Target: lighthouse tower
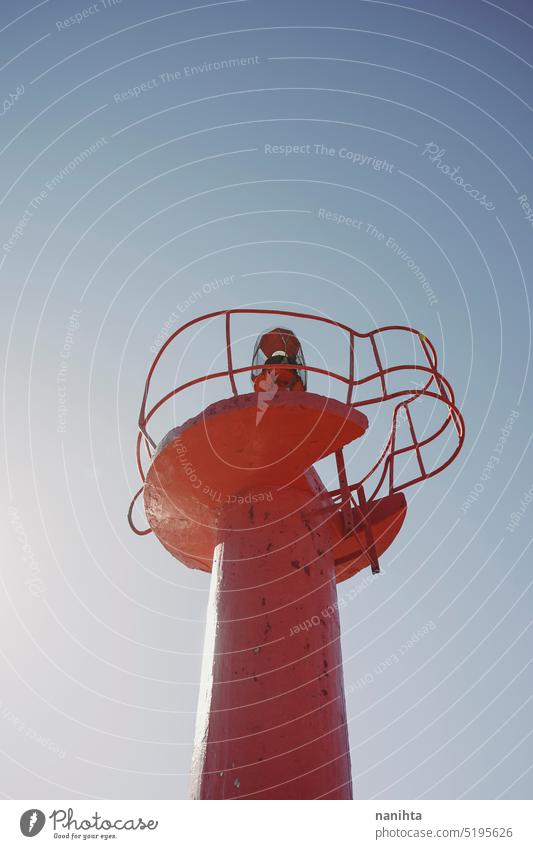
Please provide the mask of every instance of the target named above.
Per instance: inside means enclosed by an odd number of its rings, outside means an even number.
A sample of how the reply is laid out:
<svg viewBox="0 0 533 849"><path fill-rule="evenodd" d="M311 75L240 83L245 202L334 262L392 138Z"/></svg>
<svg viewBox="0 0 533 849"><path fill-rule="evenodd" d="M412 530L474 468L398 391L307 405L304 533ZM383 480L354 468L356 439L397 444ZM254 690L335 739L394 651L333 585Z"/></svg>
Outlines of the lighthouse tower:
<svg viewBox="0 0 533 849"><path fill-rule="evenodd" d="M177 330L161 349L149 371L140 415L137 454L148 529L140 532L133 523L133 501L128 519L138 534L153 532L166 549L184 565L211 573L192 772L193 799L352 799L351 769L343 679L337 585L367 566L378 573L379 558L397 536L406 515L405 488L438 473L456 457L464 438L464 424L448 382L438 373L436 352L427 338L409 328L383 328L362 335L342 324L327 321L347 337L348 375L342 375L306 364L298 336L286 326L275 326L260 335L250 362L238 367L233 363L230 332L231 315L264 311L234 310L202 317ZM146 410L152 374L166 348L176 336L198 322L220 315L226 319L227 369L176 388L150 410ZM228 380L233 393L170 431L157 445L148 433L148 422L160 405L195 383L212 379ZM370 422L361 407L394 399L392 426L384 451L367 475L349 484L342 450L366 432ZM382 366L375 337L392 330L411 333L425 358L424 365ZM424 396L443 406L443 421L435 433L418 441L409 405ZM375 351L379 396L358 403L357 391L370 377L356 373L357 342L364 339ZM454 449L436 469L426 469L423 449L450 426L456 438ZM342 399L309 392L308 378L314 372L330 375L344 387ZM387 392L387 374L399 369L422 371L417 389ZM339 479L339 488L328 492L313 466L328 455L335 455ZM395 459L409 451L417 458L420 474L395 486ZM395 446L399 414L406 420L413 440L406 448ZM239 394L234 376L249 372L252 391ZM325 319L278 311L275 318L294 316L320 322ZM145 475L140 458L143 444L147 450L150 465ZM378 482L367 496L370 480Z"/></svg>

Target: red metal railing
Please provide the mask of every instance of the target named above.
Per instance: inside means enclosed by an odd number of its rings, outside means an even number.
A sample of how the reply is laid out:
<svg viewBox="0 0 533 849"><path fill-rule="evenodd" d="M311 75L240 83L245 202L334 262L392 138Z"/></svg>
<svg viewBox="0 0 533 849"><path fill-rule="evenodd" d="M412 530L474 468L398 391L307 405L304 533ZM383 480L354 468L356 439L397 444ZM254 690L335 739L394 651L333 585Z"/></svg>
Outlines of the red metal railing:
<svg viewBox="0 0 533 849"><path fill-rule="evenodd" d="M251 309L242 308L218 311L195 318L178 329L167 339L155 357L147 375L138 421L139 430L136 449L137 466L144 486L145 476L141 455L143 444L150 462L156 443L147 431L148 424L156 412L167 402L179 393L193 386L209 380L228 378L234 395L238 394L234 376L252 371L252 364L234 369L231 345L231 316L247 314L283 316L320 322L336 327L348 335L349 376L309 365L291 367L327 376L347 385L346 404L359 408L402 398L393 408L391 429L383 449L374 465L361 479L351 484L343 479L339 488L329 491L335 501L344 501L347 495L353 500L353 493L364 497L364 486L374 474L378 474L377 484L366 499L370 501L376 497L388 478L388 493L394 493L434 476L451 464L463 446L465 432L464 421L456 402L452 387L443 375L438 372L436 351L430 340L418 331L405 326L395 325L381 327L367 333L360 333L344 324L324 317L291 311ZM153 374L161 358L170 345L179 335L196 324L219 317L225 316L227 369L191 380L171 390L147 411L148 398ZM413 363L384 367L375 338L390 331L399 331L412 335L419 343L427 365ZM434 399L444 405L445 413L442 423L431 435L418 440L410 409L411 404L422 396ZM455 447L437 467L430 470L425 469L422 449L440 437L450 425L456 439ZM356 340L370 340L376 371L361 377L356 377ZM409 388L389 392L387 388L387 376L402 371L421 372L423 385L415 389ZM411 453L417 458L419 475L400 483L395 483L395 459ZM404 410L412 440L410 445L400 448L396 446L398 418ZM356 390L374 380L379 381L380 391L375 397L358 400ZM132 500L128 513L129 526L139 535L150 533L150 528L141 531L135 527L132 517L133 507L143 488L142 486Z"/></svg>

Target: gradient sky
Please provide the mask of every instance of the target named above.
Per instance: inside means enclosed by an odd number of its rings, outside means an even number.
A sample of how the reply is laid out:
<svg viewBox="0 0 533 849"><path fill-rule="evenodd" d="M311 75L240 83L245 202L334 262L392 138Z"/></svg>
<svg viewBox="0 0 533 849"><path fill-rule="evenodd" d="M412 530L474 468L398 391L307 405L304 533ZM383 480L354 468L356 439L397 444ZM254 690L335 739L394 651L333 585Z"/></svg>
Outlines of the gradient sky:
<svg viewBox="0 0 533 849"><path fill-rule="evenodd" d="M533 10L527 0L414 0L412 5L376 0L238 0L194 6L179 0L23 3L1 8L0 271L3 384L0 792L6 798L185 798L187 794L209 578L174 561L155 539L133 537L124 518L131 495L138 487L134 458L137 415L146 372L168 324L227 307L300 309L344 321L363 333L381 324L407 324L424 331L439 349L443 371L453 384L467 424L466 446L454 465L436 479L408 490L409 510L402 534L383 559L383 574L370 582L368 570L340 587L344 666L355 795L360 798L531 798L531 561L533 474L531 461L530 272L533 255L532 110ZM218 324L170 352L155 382L153 397L221 363L224 325ZM309 363L346 371L346 353L338 339L306 326L301 330ZM231 394L226 383L171 404L153 426L158 439L214 398ZM236 320L237 363L245 366L261 321ZM388 243L391 237L429 280L432 296ZM360 472L372 459L370 444L362 444L350 467ZM362 221L360 228L324 219L320 209ZM274 145L303 146L300 154L269 153ZM478 194L470 196L449 174L455 170ZM208 64L243 58L249 62L219 70Z"/></svg>

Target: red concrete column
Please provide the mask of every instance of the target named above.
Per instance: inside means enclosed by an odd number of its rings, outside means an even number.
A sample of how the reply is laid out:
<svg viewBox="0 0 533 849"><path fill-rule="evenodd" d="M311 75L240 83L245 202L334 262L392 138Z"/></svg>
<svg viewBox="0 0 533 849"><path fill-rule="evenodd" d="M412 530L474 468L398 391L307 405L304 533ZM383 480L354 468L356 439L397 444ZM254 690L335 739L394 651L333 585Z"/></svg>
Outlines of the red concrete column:
<svg viewBox="0 0 533 849"><path fill-rule="evenodd" d="M215 547L193 765L192 797L204 799L246 798L251 799L351 799L352 792L334 565L322 515L309 505L309 494L294 488L278 492L250 493L225 506Z"/></svg>

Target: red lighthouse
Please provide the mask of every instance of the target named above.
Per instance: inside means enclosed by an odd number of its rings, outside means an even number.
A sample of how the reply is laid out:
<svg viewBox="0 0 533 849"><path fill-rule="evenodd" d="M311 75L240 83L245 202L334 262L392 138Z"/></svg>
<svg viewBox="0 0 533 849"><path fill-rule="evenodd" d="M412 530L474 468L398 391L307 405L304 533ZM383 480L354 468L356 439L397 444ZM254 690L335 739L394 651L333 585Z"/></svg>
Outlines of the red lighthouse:
<svg viewBox="0 0 533 849"><path fill-rule="evenodd" d="M149 529L137 531L129 511L130 524L139 535L153 531L163 545L184 565L212 573L209 598L193 766L192 797L206 799L350 799L352 792L336 585L367 566L378 573L379 558L397 536L406 514L404 489L438 473L453 461L464 441L464 424L449 383L437 370L437 352L426 337L410 328L392 326L363 333L321 317L278 311L230 310L198 318L176 331L159 351L148 374L140 415L137 456ZM223 371L199 377L171 391L151 409L147 409L152 374L169 344L196 324L219 318L225 320L227 368ZM254 313L326 323L346 339L346 368L343 374L306 364L299 338L286 326L276 326L260 335L250 362L238 366L233 360L230 326L232 315ZM228 381L232 394L170 431L157 445L148 433L148 422L161 405L189 387L207 380ZM374 410L391 401L391 431L377 460L353 483L348 481L342 449L365 434L370 422L362 410ZM409 336L422 362L382 364L382 342L398 333ZM425 398L442 411L438 425L418 439L411 405ZM339 481L337 489L327 491L313 465L330 455L335 455ZM342 389L342 397L325 397L307 389L312 373L326 375ZM365 344L373 354L373 369L358 369L358 348ZM398 481L398 469L412 456L417 464L416 475ZM250 373L253 392L238 393L235 376ZM438 439L445 440L437 461L430 467L426 454ZM397 445L400 424L408 429L408 445ZM151 463L145 475L141 459L143 444Z"/></svg>

